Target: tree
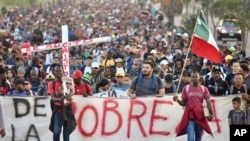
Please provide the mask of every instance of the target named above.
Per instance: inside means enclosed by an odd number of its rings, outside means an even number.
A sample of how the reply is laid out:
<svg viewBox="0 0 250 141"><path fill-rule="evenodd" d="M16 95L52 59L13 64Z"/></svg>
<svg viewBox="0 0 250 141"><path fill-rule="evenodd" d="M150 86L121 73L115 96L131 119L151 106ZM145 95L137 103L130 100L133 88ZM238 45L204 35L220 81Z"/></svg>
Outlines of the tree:
<svg viewBox="0 0 250 141"><path fill-rule="evenodd" d="M196 22L197 18L197 14L192 14L187 17L185 17L182 19L182 23L187 32L192 33L194 29Z"/></svg>
<svg viewBox="0 0 250 141"><path fill-rule="evenodd" d="M200 2L203 9L207 12L206 16L210 15L211 20L213 25L214 32L214 36L216 36L216 28L220 19L236 19L231 21L241 28L242 40L243 49L245 49L246 48L248 31L249 31L250 27L250 1L248 0L195 0L196 2ZM218 22L215 22L215 17L218 18Z"/></svg>
<svg viewBox="0 0 250 141"><path fill-rule="evenodd" d="M10 8L11 7L20 6L18 7L23 7L36 4L47 2L47 0L0 0L3 5L5 5L5 6Z"/></svg>
<svg viewBox="0 0 250 141"><path fill-rule="evenodd" d="M179 15L182 13L183 7L183 0L161 0L161 7L163 11L164 11L168 18L170 24L171 25L169 26L174 25L174 16Z"/></svg>
<svg viewBox="0 0 250 141"><path fill-rule="evenodd" d="M236 19L231 21L240 27L241 31L242 39L243 50L244 48L245 50L247 42L248 32L250 28L250 2L247 0L218 0L218 1L214 3L214 11L211 11L215 14L221 19Z"/></svg>

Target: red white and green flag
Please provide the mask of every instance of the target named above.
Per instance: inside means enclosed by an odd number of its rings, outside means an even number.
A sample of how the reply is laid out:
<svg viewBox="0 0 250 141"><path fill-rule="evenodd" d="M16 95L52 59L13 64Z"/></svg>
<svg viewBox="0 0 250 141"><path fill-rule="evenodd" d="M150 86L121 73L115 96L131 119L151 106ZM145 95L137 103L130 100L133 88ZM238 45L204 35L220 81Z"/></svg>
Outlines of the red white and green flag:
<svg viewBox="0 0 250 141"><path fill-rule="evenodd" d="M191 48L192 53L197 55L198 56L205 58L211 61L216 63L220 63L222 62L222 58L218 47L212 33L211 32L205 19L203 13L202 10L198 16L192 40L192 50Z"/></svg>

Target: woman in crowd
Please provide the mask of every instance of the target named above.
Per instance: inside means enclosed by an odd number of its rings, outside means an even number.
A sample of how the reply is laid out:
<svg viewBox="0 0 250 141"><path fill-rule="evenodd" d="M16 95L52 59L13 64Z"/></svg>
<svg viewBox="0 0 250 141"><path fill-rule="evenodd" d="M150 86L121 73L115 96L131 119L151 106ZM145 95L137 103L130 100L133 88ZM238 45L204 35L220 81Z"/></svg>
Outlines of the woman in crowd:
<svg viewBox="0 0 250 141"><path fill-rule="evenodd" d="M110 85L110 81L108 79L104 78L99 82L97 83L95 89L93 90L93 94L101 92L106 91L109 89Z"/></svg>
<svg viewBox="0 0 250 141"><path fill-rule="evenodd" d="M6 78L9 83L14 77L15 79L16 75L13 69L9 68L8 68L6 72Z"/></svg>

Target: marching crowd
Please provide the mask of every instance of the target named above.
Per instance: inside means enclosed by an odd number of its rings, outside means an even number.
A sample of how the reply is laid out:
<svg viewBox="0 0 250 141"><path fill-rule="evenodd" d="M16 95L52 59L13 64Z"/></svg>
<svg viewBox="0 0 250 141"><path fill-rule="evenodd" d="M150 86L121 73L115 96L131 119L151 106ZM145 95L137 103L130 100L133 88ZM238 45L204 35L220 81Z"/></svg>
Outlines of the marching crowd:
<svg viewBox="0 0 250 141"><path fill-rule="evenodd" d="M185 32L184 28L172 25L165 21L164 16L161 11L150 5L146 8L146 4L135 1L115 1L109 0L101 1L83 0L79 2L64 0L23 8L17 8L10 10L2 8L0 19L0 95L5 96L44 96L51 95L55 105L60 106L62 98L58 94L62 86L59 82L63 76L62 57L61 49L52 49L48 51L43 51L28 53L22 53L19 49L46 44L58 43L61 42L61 26L65 24L69 25L69 41L72 41L111 36L113 41L95 44L76 46L69 48L69 60L70 75L74 80L75 94L78 95L88 96L117 87L128 92L128 96L133 99L137 96L149 96L155 94L161 95L170 94L181 93L184 87L191 83L194 79L192 74L197 71L199 75L199 83L205 86L211 95L216 96L224 96L234 94L242 94L243 99L248 100L250 92L250 78L249 74L250 62L250 58L246 56L245 52L242 48L241 42L237 42L234 46L229 46L225 40L218 44L223 62L216 64L189 52L189 45L192 34ZM56 140L60 134L59 126L52 129L57 133L53 138ZM175 101L180 101L176 97ZM57 118L52 122L57 122ZM57 111L62 110L58 107ZM57 113L53 116L58 117Z"/></svg>

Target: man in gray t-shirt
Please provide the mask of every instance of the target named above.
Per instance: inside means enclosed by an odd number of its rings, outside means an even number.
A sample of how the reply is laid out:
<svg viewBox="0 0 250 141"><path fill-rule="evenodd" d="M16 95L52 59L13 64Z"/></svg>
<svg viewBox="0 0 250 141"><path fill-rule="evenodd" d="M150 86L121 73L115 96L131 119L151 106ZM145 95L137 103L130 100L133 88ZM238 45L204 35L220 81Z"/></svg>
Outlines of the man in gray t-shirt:
<svg viewBox="0 0 250 141"><path fill-rule="evenodd" d="M135 99L137 95L138 96L146 96L150 95L157 94L161 96L162 96L165 94L165 90L162 82L160 78L154 75L153 76L153 71L154 65L150 62L144 62L142 66L142 74L134 78L131 84L129 89L128 90L128 95L131 99Z"/></svg>

